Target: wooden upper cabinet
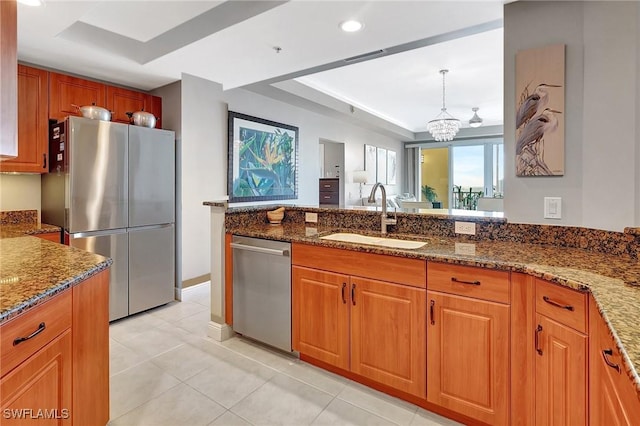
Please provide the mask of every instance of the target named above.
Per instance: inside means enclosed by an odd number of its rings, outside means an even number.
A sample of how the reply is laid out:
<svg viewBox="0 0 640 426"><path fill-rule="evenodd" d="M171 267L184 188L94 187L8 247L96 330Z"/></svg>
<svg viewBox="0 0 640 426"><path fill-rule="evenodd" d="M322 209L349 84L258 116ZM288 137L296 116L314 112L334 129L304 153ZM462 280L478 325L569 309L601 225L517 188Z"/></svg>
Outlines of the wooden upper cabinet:
<svg viewBox="0 0 640 426"><path fill-rule="evenodd" d="M19 172L42 173L48 172L48 92L49 72L42 70L21 65L18 66L18 157L0 163L0 171L7 172Z"/></svg>
<svg viewBox="0 0 640 426"><path fill-rule="evenodd" d="M151 106L149 110L156 118L156 124L155 128L162 129L162 98L157 96L151 96Z"/></svg>
<svg viewBox="0 0 640 426"><path fill-rule="evenodd" d="M0 119L0 157L15 157L17 144L17 110L16 106L17 96L17 79L16 75L17 53L17 4L15 0L0 1Z"/></svg>
<svg viewBox="0 0 640 426"><path fill-rule="evenodd" d="M351 277L351 287L349 292L351 297L351 371L391 387L422 398L426 398L426 330L423 324L426 316L426 290L356 277Z"/></svg>
<svg viewBox="0 0 640 426"><path fill-rule="evenodd" d="M125 114L129 112L146 111L151 113L152 100L152 96L144 93L117 87L107 85L106 90L107 101L105 107L111 111L111 121L129 124L131 119Z"/></svg>
<svg viewBox="0 0 640 426"><path fill-rule="evenodd" d="M85 106L94 104L101 107L106 107L106 85L102 83L86 80L79 78L51 72L50 77L49 117L59 121L70 115L77 116L81 116L78 110L72 105Z"/></svg>
<svg viewBox="0 0 640 426"><path fill-rule="evenodd" d="M592 297L589 302L590 329L589 352L589 364L590 368L589 381L589 424L594 426L607 425L615 426L640 425L640 401L638 392L627 374L622 357L610 333L609 328L605 321L601 316Z"/></svg>
<svg viewBox="0 0 640 426"><path fill-rule="evenodd" d="M345 370L349 370L349 276L295 266L292 269L292 345L294 350Z"/></svg>
<svg viewBox="0 0 640 426"><path fill-rule="evenodd" d="M427 359L427 401L488 424L503 425L509 424L509 333L510 309L508 305L431 291L427 291L427 340L428 344Z"/></svg>

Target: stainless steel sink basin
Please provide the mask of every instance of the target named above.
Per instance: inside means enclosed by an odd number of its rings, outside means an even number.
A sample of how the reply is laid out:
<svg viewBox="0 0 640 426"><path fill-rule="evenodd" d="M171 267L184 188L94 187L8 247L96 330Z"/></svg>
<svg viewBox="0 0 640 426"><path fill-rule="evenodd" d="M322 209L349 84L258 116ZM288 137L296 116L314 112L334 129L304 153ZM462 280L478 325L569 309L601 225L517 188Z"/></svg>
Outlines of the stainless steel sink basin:
<svg viewBox="0 0 640 426"><path fill-rule="evenodd" d="M427 244L424 242L403 240L390 238L376 237L350 233L336 233L325 236L319 238L321 239L351 243L372 245L392 248L409 249L417 249Z"/></svg>

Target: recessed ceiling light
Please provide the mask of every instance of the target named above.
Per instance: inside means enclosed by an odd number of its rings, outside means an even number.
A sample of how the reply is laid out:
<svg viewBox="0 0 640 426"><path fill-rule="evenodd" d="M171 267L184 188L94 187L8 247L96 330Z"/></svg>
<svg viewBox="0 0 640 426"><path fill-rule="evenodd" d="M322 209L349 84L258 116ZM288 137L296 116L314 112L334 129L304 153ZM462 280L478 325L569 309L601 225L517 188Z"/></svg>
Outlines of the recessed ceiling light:
<svg viewBox="0 0 640 426"><path fill-rule="evenodd" d="M346 32L356 32L362 29L364 26L361 22L354 20L348 20L341 23L340 26L341 29Z"/></svg>
<svg viewBox="0 0 640 426"><path fill-rule="evenodd" d="M29 6L41 6L44 4L44 0L18 0L18 4L19 3Z"/></svg>

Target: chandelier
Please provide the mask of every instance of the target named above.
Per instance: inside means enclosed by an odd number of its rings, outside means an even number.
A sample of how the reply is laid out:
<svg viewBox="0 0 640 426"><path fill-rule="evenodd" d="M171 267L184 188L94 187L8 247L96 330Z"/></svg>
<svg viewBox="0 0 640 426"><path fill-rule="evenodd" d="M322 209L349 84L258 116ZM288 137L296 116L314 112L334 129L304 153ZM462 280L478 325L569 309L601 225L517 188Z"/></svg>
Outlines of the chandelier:
<svg viewBox="0 0 640 426"><path fill-rule="evenodd" d="M445 105L445 74L449 71L445 69L438 71L442 74L443 84L443 97L441 113L427 124L427 129L436 141L448 141L452 140L459 130L461 125L461 121L453 117L447 112Z"/></svg>

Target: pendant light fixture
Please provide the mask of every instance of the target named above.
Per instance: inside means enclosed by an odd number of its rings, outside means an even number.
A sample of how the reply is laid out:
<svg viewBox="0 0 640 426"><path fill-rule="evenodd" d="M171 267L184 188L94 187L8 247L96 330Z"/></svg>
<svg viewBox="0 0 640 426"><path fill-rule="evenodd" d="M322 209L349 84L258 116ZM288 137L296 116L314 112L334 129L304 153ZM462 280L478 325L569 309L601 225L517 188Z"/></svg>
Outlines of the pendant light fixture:
<svg viewBox="0 0 640 426"><path fill-rule="evenodd" d="M477 107L473 107L472 110L475 113L469 121L469 125L473 128L476 128L481 126L483 122L483 119L477 115L477 111L480 109Z"/></svg>
<svg viewBox="0 0 640 426"><path fill-rule="evenodd" d="M444 69L439 71L442 75L443 83L443 97L441 113L427 124L427 129L436 141L448 141L452 140L459 130L461 125L460 120L453 117L446 111L445 100L445 75L449 70Z"/></svg>

